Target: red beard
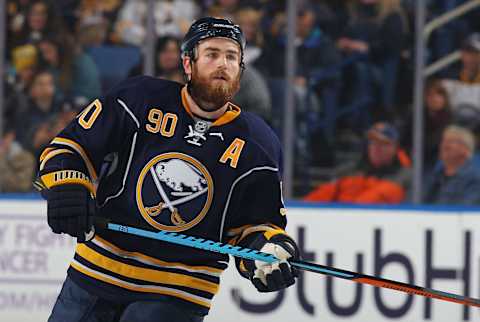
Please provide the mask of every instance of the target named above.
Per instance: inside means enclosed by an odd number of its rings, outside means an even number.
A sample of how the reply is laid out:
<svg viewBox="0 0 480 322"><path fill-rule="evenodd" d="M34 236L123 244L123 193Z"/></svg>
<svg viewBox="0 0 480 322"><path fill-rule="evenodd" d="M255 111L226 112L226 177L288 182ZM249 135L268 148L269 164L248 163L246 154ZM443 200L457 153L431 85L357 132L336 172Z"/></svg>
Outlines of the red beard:
<svg viewBox="0 0 480 322"><path fill-rule="evenodd" d="M196 65L194 65L192 76L189 87L190 93L199 106L206 111L213 111L217 110L223 106L228 102L231 101L234 96L238 91L240 87L240 74L233 80L224 72L219 71L207 76L200 76ZM226 81L214 80L219 77L223 78Z"/></svg>

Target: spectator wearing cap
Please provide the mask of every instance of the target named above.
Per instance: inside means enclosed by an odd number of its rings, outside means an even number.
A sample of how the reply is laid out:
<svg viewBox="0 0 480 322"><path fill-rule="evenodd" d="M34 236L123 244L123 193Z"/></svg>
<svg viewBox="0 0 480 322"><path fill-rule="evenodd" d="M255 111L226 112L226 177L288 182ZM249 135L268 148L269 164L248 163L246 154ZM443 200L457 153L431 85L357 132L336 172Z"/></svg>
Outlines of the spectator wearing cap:
<svg viewBox="0 0 480 322"><path fill-rule="evenodd" d="M472 34L466 38L462 45L460 50L461 56L460 71L455 72L450 78L443 80L443 84L448 93L454 114L462 105L470 105L475 107L480 111L480 33L477 32Z"/></svg>
<svg viewBox="0 0 480 322"><path fill-rule="evenodd" d="M326 183L320 185L303 199L309 201L334 202L361 203L380 204L397 204L405 200L406 193L410 185L411 169L411 162L405 151L399 147L399 134L396 128L388 122L377 122L367 132L367 146L365 155L356 167L349 175L343 176L333 181Z"/></svg>
<svg viewBox="0 0 480 322"><path fill-rule="evenodd" d="M437 167L426 177L424 191L424 202L428 203L437 204L476 205L480 204L480 170L475 165L472 158L475 152L475 139L473 134L469 129L455 125L450 125L444 131L440 144L439 161Z"/></svg>

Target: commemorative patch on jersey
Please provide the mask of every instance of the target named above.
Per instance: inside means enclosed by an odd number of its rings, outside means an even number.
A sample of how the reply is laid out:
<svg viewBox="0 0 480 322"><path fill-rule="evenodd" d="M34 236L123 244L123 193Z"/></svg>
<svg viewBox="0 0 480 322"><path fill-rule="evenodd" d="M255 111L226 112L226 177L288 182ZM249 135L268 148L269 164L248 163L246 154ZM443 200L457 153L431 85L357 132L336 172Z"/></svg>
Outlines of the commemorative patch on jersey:
<svg viewBox="0 0 480 322"><path fill-rule="evenodd" d="M143 218L152 226L158 229L177 232L186 230L196 225L204 218L210 207L213 197L213 181L207 169L197 160L185 154L173 152L157 155L145 165L141 172L136 185L136 196L138 208Z"/></svg>

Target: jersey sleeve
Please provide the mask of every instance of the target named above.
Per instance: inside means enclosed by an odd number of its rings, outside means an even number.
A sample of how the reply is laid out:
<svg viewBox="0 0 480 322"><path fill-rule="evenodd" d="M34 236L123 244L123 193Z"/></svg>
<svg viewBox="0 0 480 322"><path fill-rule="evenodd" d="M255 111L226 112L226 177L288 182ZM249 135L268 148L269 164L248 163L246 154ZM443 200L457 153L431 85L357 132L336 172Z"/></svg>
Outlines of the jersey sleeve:
<svg viewBox="0 0 480 322"><path fill-rule="evenodd" d="M230 209L229 217L230 219L226 231L226 239L236 244L242 241L247 235L256 231L266 231L274 229L284 230L286 223L286 213L281 194L281 182L278 176L278 170L266 167L263 169L255 169L245 178L243 182L239 182L238 186L234 188L232 195L233 196L232 205L235 209Z"/></svg>
<svg viewBox="0 0 480 322"><path fill-rule="evenodd" d="M139 128L139 113L135 106L141 106L138 101L140 96L137 90L142 78L134 78L121 83L106 95L92 102L53 139L40 156L40 163L38 177L34 185L40 190L62 184L76 183L86 186L95 195L94 186L98 179L102 162L107 155L121 148L123 142L127 142Z"/></svg>
<svg viewBox="0 0 480 322"><path fill-rule="evenodd" d="M288 236L285 229L287 223L286 212L283 200L281 174L281 149L278 140L271 130L260 124L254 125L260 128L255 130L256 136L254 141L258 152L251 162L251 168L240 175L231 190L231 201L229 205L226 223L222 239L233 245L250 248L254 241L260 237L270 240L273 236L280 235ZM241 261L236 259L237 268L243 277L249 277Z"/></svg>
<svg viewBox="0 0 480 322"><path fill-rule="evenodd" d="M281 184L278 174L278 169L265 168L253 171L238 188L238 196L234 202L235 211L231 213L232 218L225 232L225 241L236 246L252 248L252 246L257 239L261 238L267 241L274 236L281 235L288 237L285 228L287 223L286 212L282 199ZM248 273L242 260L235 258L237 269L242 276L248 278Z"/></svg>

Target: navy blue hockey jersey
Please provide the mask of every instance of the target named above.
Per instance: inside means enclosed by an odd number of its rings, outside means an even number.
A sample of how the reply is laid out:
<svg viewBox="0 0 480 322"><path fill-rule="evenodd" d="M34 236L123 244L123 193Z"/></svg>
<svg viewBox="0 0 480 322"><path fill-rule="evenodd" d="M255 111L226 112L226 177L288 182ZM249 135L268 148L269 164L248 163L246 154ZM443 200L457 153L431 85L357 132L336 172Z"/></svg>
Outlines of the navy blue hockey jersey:
<svg viewBox="0 0 480 322"><path fill-rule="evenodd" d="M245 237L258 232L284 233L286 221L281 192L280 162L281 154L279 140L262 120L232 104L224 115L211 124L192 115L186 99L186 88L177 83L148 77L137 77L123 82L102 98L91 103L55 138L42 154L39 174L43 185L49 187L59 184L82 183L96 196L99 215L120 223L183 233L208 239L240 244ZM78 245L68 273L79 285L100 296L119 302L172 296L207 311L218 288L220 274L228 266L228 256L110 231L98 231L93 240Z"/></svg>

